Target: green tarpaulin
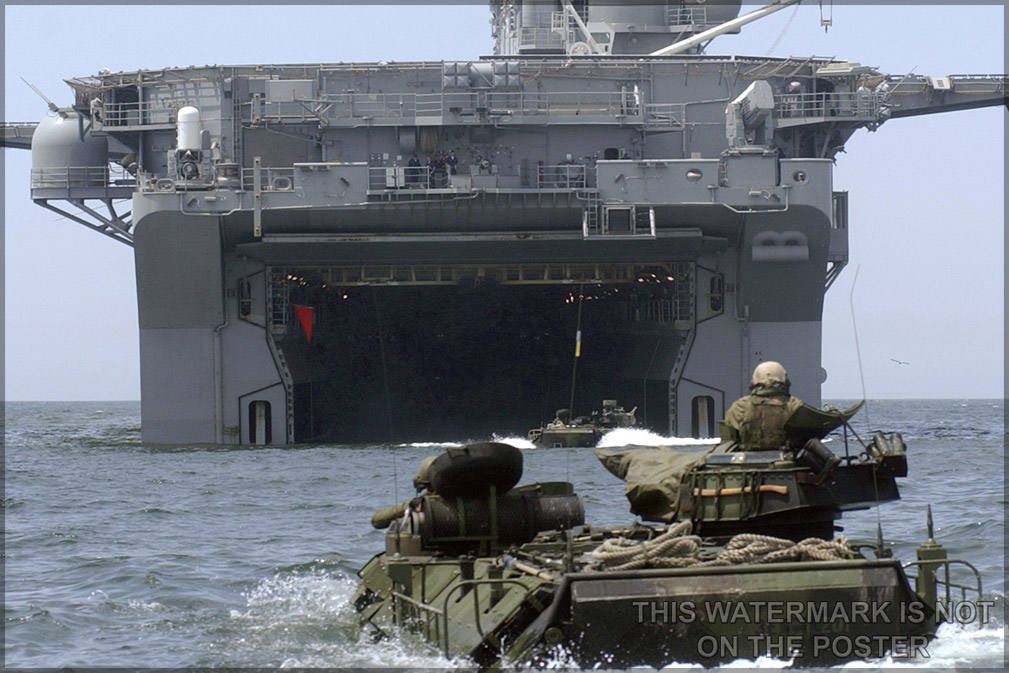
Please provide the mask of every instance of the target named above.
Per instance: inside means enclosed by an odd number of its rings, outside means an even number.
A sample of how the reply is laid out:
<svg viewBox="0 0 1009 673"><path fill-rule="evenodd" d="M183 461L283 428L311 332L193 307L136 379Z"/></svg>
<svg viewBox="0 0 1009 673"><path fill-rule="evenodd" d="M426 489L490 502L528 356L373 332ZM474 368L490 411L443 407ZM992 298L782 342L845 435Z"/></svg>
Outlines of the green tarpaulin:
<svg viewBox="0 0 1009 673"><path fill-rule="evenodd" d="M608 471L625 481L625 493L631 505L631 512L648 521L667 522L674 520L678 505L681 480L686 473L703 464L711 450L692 452L681 452L662 447L630 449L617 452L597 450L596 455Z"/></svg>

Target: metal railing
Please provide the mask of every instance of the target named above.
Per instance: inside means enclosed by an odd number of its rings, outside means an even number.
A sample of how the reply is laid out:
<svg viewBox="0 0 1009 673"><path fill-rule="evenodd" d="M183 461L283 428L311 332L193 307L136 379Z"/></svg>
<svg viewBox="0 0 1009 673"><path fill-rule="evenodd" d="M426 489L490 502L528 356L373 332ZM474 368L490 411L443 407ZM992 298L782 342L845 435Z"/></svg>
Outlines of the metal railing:
<svg viewBox="0 0 1009 673"><path fill-rule="evenodd" d="M158 100L152 101L117 103L106 104L101 109L101 121L106 126L133 126L153 124L170 124L175 122L175 115L178 109L188 103L181 101Z"/></svg>
<svg viewBox="0 0 1009 673"><path fill-rule="evenodd" d="M634 322L652 322L667 323L692 320L694 315L694 276L690 263L678 262L662 272L668 275L652 272L643 272L639 274L637 284L631 289L627 309L627 320Z"/></svg>
<svg viewBox="0 0 1009 673"><path fill-rule="evenodd" d="M703 25L708 23L706 7L669 6L667 9L667 22L670 26L693 25Z"/></svg>
<svg viewBox="0 0 1009 673"><path fill-rule="evenodd" d="M612 117L641 116L644 107L639 95L617 91L609 92L557 92L545 93L465 91L461 92L418 94L329 94L319 99L296 101L264 101L263 120L298 122L317 120L364 119L386 118L397 120L419 117L440 117L489 115L499 117L524 116L601 116ZM669 114L678 109L682 109L682 105L670 104L668 108L654 107L655 113Z"/></svg>
<svg viewBox="0 0 1009 673"><path fill-rule="evenodd" d="M578 164L562 164L560 165L545 165L537 167L537 179L536 184L538 189L583 189L587 186L586 173L586 166Z"/></svg>
<svg viewBox="0 0 1009 673"><path fill-rule="evenodd" d="M120 169L111 169L107 166L40 168L31 168L30 185L32 189L40 189L53 188L60 189L83 188L136 187L136 179L124 170Z"/></svg>
<svg viewBox="0 0 1009 673"><path fill-rule="evenodd" d="M447 171L436 171L430 167L424 166L410 167L394 166L392 167L369 167L369 190L400 189L416 189L420 190L438 188L445 188L449 186L450 179Z"/></svg>
<svg viewBox="0 0 1009 673"><path fill-rule="evenodd" d="M685 124L686 120L686 104L682 103L649 103L644 106L644 116L646 125L652 127L682 128Z"/></svg>
<svg viewBox="0 0 1009 673"><path fill-rule="evenodd" d="M851 92L784 94L775 96L775 117L780 119L801 118L825 118L830 117L875 119L878 115L883 99L883 94L870 91Z"/></svg>
<svg viewBox="0 0 1009 673"><path fill-rule="evenodd" d="M272 168L262 167L261 172L261 190L265 192L283 192L294 191L294 167ZM242 168L242 189L246 191L253 191L255 168Z"/></svg>
<svg viewBox="0 0 1009 673"><path fill-rule="evenodd" d="M932 560L918 560L905 563L901 566L906 570L912 567L916 567L920 570L923 566L942 566L945 574L941 578L936 571L935 576L935 583L943 588L944 596L941 600L945 601L948 606L956 599L952 592L959 589L961 601L967 601L969 593L974 600L979 600L983 593L981 575L975 566L969 562L959 559L934 559ZM973 584L964 584L950 579L950 567L953 565L963 566L969 570L973 579ZM918 575L907 574L909 580L917 580Z"/></svg>
<svg viewBox="0 0 1009 673"><path fill-rule="evenodd" d="M452 176L447 170L439 170L428 166L412 167L407 166L369 167L368 189L372 191L387 190L420 190L456 188L463 186L467 189L472 189L477 179L484 178L495 178L494 183L504 185L509 183L521 185L520 189L543 190L553 189L568 190L580 190L590 186L590 178L594 175L589 168L581 164L562 164L558 165L540 165L536 167L536 173L523 180L521 174L493 174L486 172L464 170Z"/></svg>
<svg viewBox="0 0 1009 673"><path fill-rule="evenodd" d="M522 26L519 30L519 40L520 46L528 46L532 45L538 48L548 48L557 49L563 47L563 40L561 35L555 32L552 27L542 27Z"/></svg>
<svg viewBox="0 0 1009 673"><path fill-rule="evenodd" d="M30 121L26 122L2 122L2 129L5 137L16 137L31 138L35 129L38 125L38 121Z"/></svg>

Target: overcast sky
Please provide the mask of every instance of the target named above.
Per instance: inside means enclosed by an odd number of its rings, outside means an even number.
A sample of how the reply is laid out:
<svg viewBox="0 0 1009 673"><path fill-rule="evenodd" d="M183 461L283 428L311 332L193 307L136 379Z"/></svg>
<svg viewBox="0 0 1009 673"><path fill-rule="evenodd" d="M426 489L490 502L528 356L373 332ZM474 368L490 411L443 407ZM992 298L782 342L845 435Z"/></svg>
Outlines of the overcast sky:
<svg viewBox="0 0 1009 673"><path fill-rule="evenodd" d="M853 296L868 397L1004 397L1004 107L889 121L876 132L858 131L836 163L834 188L850 190L850 263L827 296L823 326L824 398L861 396L849 299L856 266L861 266ZM61 106L73 102L63 78L120 70L208 64L396 60L468 60L492 52L488 6L482 4L410 7L397 5L277 7L6 6L5 11L5 118L10 121L37 120L46 113L45 104L20 81L23 76ZM30 156L26 151L4 150L5 282L5 393L10 400L139 399L138 331L132 249L31 204L28 187ZM833 56L876 66L885 72L933 75L1005 72L1003 6L867 6L835 3L830 32L819 27L819 5L808 0L794 15L791 8L712 43L709 54L765 55L784 56Z"/></svg>

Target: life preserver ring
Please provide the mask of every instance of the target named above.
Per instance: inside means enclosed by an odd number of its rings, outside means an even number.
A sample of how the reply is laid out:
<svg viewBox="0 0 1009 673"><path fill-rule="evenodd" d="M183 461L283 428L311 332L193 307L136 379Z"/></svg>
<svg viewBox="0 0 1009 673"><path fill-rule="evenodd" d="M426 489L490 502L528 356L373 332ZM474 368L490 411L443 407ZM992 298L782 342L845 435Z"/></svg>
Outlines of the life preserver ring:
<svg viewBox="0 0 1009 673"><path fill-rule="evenodd" d="M433 492L445 497L477 497L487 495L489 486L494 485L498 495L502 495L516 485L522 477L523 460L521 451L513 446L496 442L482 442L448 449L431 464L428 474Z"/></svg>

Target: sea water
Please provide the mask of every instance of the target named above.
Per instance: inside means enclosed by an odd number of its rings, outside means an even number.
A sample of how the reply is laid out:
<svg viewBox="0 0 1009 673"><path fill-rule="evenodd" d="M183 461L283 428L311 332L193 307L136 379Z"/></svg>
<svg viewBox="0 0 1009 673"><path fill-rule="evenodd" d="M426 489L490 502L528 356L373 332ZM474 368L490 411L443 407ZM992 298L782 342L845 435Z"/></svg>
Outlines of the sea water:
<svg viewBox="0 0 1009 673"><path fill-rule="evenodd" d="M411 480L419 461L446 445L427 442L390 445L307 445L260 448L153 447L141 443L137 402L14 402L5 404L5 663L7 667L106 666L141 667L281 667L373 666L419 668L468 666L466 661L446 661L410 633L376 644L359 632L351 602L357 583L356 570L384 546L383 534L368 524L373 511L412 496ZM878 516L887 542L900 560L912 560L925 535L925 505L932 504L936 536L951 556L970 560L982 573L985 600L993 601L995 620L985 625L943 626L919 666L1001 667L1004 654L1004 413L1002 400L873 400L852 422L864 440L876 429L901 431L908 446L909 477L900 481L902 500L846 515L841 523L848 538L874 541ZM587 520L594 524L626 524L632 520L621 482L604 469L589 449L535 449L522 438L499 437L524 449L525 481L566 479L584 498ZM633 430L603 437L603 446L677 444L681 450L701 450L706 443ZM908 665L906 660L882 660L848 663L849 668ZM789 661L764 657L732 665L782 667ZM828 446L842 454L844 441L835 437ZM559 652L556 664L565 667L571 660Z"/></svg>

